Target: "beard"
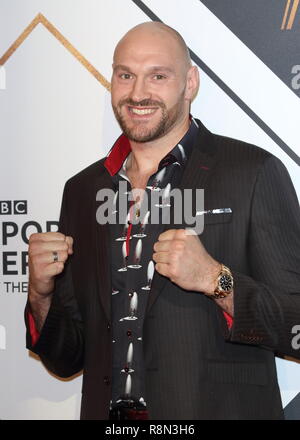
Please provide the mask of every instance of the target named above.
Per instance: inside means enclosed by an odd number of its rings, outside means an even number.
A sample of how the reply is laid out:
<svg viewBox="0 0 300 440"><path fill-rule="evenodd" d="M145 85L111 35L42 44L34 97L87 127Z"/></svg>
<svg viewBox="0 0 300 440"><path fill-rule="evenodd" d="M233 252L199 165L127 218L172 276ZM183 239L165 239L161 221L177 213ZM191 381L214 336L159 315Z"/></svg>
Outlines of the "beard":
<svg viewBox="0 0 300 440"><path fill-rule="evenodd" d="M130 98L120 101L117 106L112 106L116 118L123 132L128 139L135 142L142 143L153 141L166 135L173 127L180 118L184 112L184 90L183 92L175 105L168 110L164 102L147 99L138 102L131 99ZM136 121L136 124L132 127L129 126L121 111L123 106L126 105L137 107L140 106L145 106L157 107L161 109L161 116L158 122L151 128L145 127L145 123L142 121Z"/></svg>

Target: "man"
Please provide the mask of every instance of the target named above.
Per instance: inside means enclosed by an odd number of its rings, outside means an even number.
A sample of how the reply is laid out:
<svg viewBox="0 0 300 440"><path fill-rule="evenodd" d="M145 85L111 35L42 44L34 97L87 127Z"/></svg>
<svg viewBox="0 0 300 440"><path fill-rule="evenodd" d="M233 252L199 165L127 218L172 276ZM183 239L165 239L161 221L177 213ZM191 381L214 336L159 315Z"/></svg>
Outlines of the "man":
<svg viewBox="0 0 300 440"><path fill-rule="evenodd" d="M33 234L30 239L29 252L30 285L26 315L28 348L39 354L46 367L59 376L68 377L83 369L81 419L131 418L168 419L282 419L283 415L274 359L275 352L297 357L291 345L291 329L300 320L300 245L299 204L287 172L279 160L260 148L235 140L211 134L201 123L190 115L190 106L199 86L198 70L191 63L187 47L179 34L164 24L150 22L136 26L124 36L115 49L112 80L112 106L123 133L107 156L70 179L65 186L58 233ZM170 187L182 190L205 188L205 207L198 215L204 215L204 232L199 235L188 233L184 220L181 225L150 222L154 207L141 218L140 209L146 196ZM112 189L120 199L121 184L126 184L125 193L133 194L133 201L128 201L127 224L101 224L98 215L101 209L101 190ZM155 206L163 213L171 207L164 200Z"/></svg>

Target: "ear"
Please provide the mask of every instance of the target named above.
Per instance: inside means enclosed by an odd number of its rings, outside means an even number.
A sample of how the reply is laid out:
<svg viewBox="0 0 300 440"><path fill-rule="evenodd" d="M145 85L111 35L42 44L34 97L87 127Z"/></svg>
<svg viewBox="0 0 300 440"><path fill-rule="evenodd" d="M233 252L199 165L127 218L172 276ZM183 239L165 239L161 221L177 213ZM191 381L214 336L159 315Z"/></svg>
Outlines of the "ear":
<svg viewBox="0 0 300 440"><path fill-rule="evenodd" d="M200 83L199 71L197 66L191 66L188 71L187 73L186 86L185 98L191 102L193 101L193 100L196 96L197 95Z"/></svg>

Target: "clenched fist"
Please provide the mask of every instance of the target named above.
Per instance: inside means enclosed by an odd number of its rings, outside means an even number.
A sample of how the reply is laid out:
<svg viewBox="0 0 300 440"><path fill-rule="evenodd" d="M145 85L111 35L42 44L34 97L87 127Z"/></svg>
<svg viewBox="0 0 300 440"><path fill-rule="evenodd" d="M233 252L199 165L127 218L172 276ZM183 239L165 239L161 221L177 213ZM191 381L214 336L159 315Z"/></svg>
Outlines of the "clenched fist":
<svg viewBox="0 0 300 440"><path fill-rule="evenodd" d="M73 241L72 237L66 236L58 232L49 232L45 233L36 233L31 235L29 239L29 261L29 284L30 292L43 297L47 297L53 291L55 276L59 274L63 271L65 263L69 255L73 253Z"/></svg>
<svg viewBox="0 0 300 440"><path fill-rule="evenodd" d="M218 274L219 274L221 265L209 255L197 235L183 229L170 229L159 235L158 240L154 245L154 250L153 259L156 263L155 269L161 274L165 276L182 288L187 290L203 292L210 295L214 291Z"/></svg>

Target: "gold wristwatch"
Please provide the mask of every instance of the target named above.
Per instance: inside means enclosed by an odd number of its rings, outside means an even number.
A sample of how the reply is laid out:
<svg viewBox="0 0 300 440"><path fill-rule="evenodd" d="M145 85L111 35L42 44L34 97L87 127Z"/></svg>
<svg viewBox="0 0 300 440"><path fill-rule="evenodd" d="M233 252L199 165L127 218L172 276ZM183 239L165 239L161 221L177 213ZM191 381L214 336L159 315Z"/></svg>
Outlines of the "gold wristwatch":
<svg viewBox="0 0 300 440"><path fill-rule="evenodd" d="M209 294L208 296L213 299L218 299L227 297L227 296L233 292L233 285L234 287L233 277L231 272L229 268L222 264L221 265L221 269L219 274L217 278L217 285L215 289L213 294Z"/></svg>

